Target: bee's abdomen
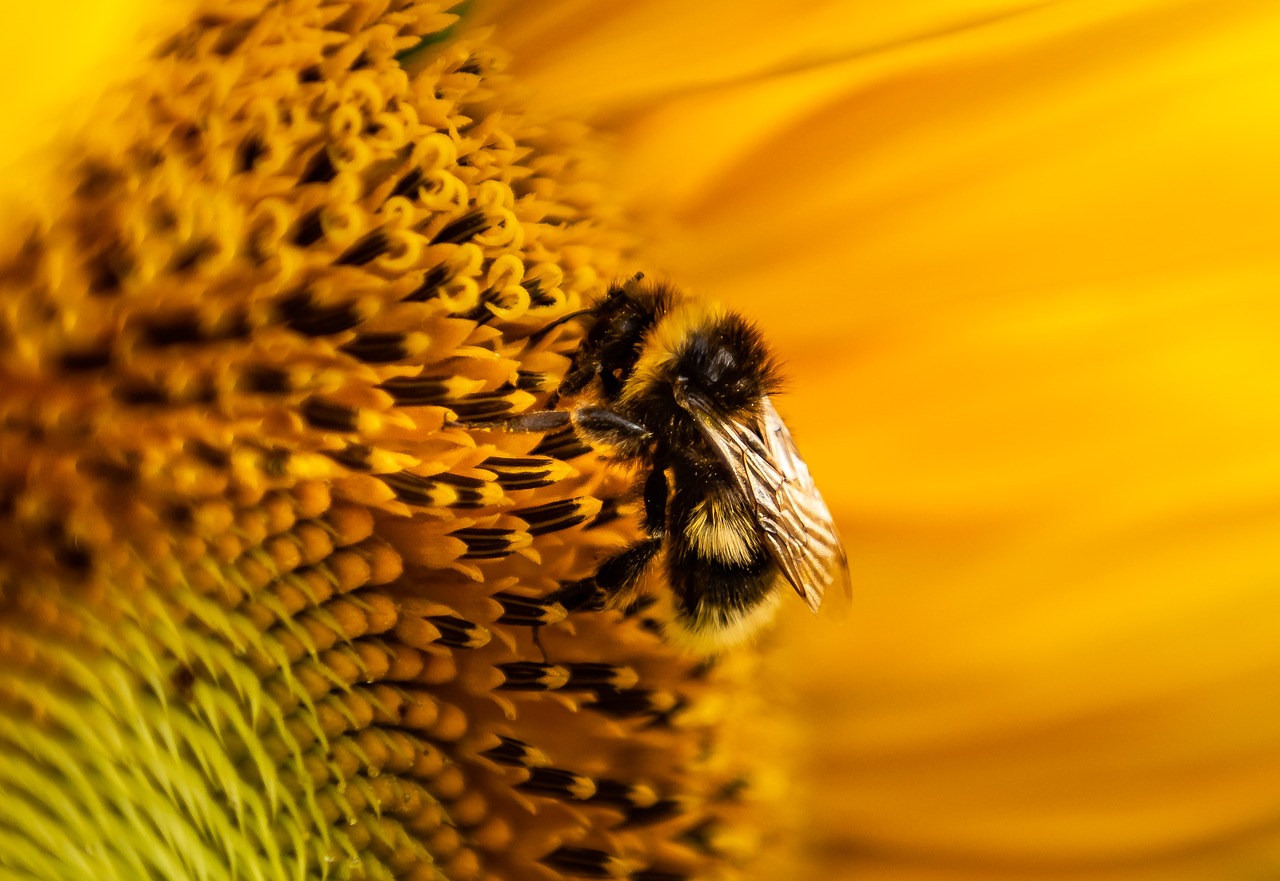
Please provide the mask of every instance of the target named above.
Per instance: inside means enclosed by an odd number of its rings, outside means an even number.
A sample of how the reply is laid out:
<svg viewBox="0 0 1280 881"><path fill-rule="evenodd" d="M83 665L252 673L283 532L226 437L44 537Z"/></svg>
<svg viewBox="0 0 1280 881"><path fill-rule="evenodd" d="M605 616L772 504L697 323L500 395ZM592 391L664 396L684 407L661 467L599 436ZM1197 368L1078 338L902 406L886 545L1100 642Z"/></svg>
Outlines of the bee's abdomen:
<svg viewBox="0 0 1280 881"><path fill-rule="evenodd" d="M754 519L725 493L713 493L694 505L682 530L690 549L697 558L707 563L749 567L761 557L762 549Z"/></svg>
<svg viewBox="0 0 1280 881"><path fill-rule="evenodd" d="M680 492L673 496L667 558L668 579L674 596L675 612L681 626L690 631L703 632L734 628L772 604L778 577L777 569L759 537L759 527L743 500L729 487L710 487L699 497Z"/></svg>

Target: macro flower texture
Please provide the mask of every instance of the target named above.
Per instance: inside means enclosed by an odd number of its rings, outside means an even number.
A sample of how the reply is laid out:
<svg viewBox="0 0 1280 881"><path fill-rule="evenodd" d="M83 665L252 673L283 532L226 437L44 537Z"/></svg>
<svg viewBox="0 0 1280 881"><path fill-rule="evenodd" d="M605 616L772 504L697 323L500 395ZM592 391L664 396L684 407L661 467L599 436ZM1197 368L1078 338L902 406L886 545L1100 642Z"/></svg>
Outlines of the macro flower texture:
<svg viewBox="0 0 1280 881"><path fill-rule="evenodd" d="M935 0L734 4L374 0L139 1L24 9L1 41L0 218L0 879L274 879L1020 881L1252 881L1280 876L1280 265L1280 7L1250 0ZM668 644L652 608L568 609L555 593L639 537L635 478L565 431L503 431L482 424L545 408L581 341L582 324L567 318L637 271L725 304L756 321L786 369L779 405L842 531L855 588L847 621L817 619L791 598L756 642L706 658Z"/></svg>

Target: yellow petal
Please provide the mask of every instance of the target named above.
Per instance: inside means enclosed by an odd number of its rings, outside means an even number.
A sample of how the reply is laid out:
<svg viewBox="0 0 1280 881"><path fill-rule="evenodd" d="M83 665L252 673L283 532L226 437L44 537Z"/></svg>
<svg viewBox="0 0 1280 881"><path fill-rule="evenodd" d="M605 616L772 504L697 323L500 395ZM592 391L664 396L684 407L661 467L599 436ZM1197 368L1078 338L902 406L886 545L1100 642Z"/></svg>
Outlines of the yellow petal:
<svg viewBox="0 0 1280 881"><path fill-rule="evenodd" d="M672 95L739 84L838 59L869 55L891 46L1003 19L1043 5L1043 0L916 0L892 4L830 0L740 4L717 2L691 4L677 0L609 4L591 0L570 0L533 9L513 0L489 0L476 5L476 22L497 24L499 38L513 53L513 69L523 85L534 91L538 105L549 110L610 117L623 108L669 100Z"/></svg>
<svg viewBox="0 0 1280 881"><path fill-rule="evenodd" d="M0 199L34 203L56 167L57 157L49 154L49 147L84 123L93 107L110 87L125 82L140 71L142 63L160 37L189 16L195 0L165 0L121 0L105 3L88 0L70 0L66 2L17 4L5 14L5 27L0 35L0 109L4 135L0 140Z"/></svg>
<svg viewBox="0 0 1280 881"><path fill-rule="evenodd" d="M693 69L672 80L638 66L624 42L601 48L582 105L616 130L618 182L652 230L651 267L757 317L789 363L793 387L780 405L842 524L855 577L855 614L845 628L825 628L794 614L780 656L792 676L783 686L809 715L798 831L815 877L873 879L1253 878L1273 864L1280 810L1280 566L1273 542L1280 523L1280 355L1275 344L1280 233L1280 105L1274 100L1280 9L1264 3L1071 2L914 32L916 39L879 40L879 51L817 53L788 33L787 16L756 15L803 59L796 65L735 66L721 42L707 38L703 49L735 72L719 80ZM662 58L718 11L731 33L748 14L705 3L688 20L655 2L644 48ZM547 52L524 63L542 89L564 95L588 69ZM845 5L843 34L860 33L858 12ZM761 58L781 50L755 32Z"/></svg>

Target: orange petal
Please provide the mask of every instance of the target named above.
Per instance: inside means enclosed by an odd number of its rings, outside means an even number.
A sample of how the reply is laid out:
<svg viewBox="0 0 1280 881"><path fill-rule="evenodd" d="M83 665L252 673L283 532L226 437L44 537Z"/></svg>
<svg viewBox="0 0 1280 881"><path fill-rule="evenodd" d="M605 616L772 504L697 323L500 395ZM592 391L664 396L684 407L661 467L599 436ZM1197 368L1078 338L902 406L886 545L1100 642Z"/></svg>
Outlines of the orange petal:
<svg viewBox="0 0 1280 881"><path fill-rule="evenodd" d="M688 2L668 0L607 4L591 0L569 0L532 8L512 0L488 0L476 6L474 21L498 26L497 38L514 53L512 71L535 92L539 107L552 111L608 117L625 108L661 101L683 93L730 86L836 60L868 56L890 47L1015 16L1044 5L1044 0L915 0L892 4L838 0L762 3Z"/></svg>
<svg viewBox="0 0 1280 881"><path fill-rule="evenodd" d="M1274 862L1280 801L1280 570L1274 538L1280 525L1280 347L1275 346L1280 233L1280 106L1271 95L1280 73L1280 9L1265 3L1096 2L1050 4L958 27L881 33L878 51L812 51L842 37L792 34L786 15L756 18L756 66L732 58L745 47L740 16L703 3L687 15L645 3L661 31L629 3L634 43L614 32L618 17L557 24L570 43L559 55L529 38L531 80L612 124L621 156L616 181L653 229L652 267L759 318L790 365L794 388L780 404L845 530L857 595L851 624L829 629L794 615L778 663L809 722L797 834L813 855L812 877L871 879L1188 879L1252 877ZM687 33L701 34L710 73L685 62L677 74L635 63ZM595 35L579 61L580 33Z"/></svg>

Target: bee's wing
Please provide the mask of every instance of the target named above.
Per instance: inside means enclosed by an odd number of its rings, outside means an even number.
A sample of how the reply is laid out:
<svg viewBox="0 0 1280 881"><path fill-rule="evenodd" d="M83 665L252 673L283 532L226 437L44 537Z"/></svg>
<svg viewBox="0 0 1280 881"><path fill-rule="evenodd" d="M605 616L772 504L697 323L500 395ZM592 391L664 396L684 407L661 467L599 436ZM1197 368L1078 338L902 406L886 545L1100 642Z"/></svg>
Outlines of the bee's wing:
<svg viewBox="0 0 1280 881"><path fill-rule="evenodd" d="M789 432L768 397L762 397L759 420L749 424L717 415L704 401L690 395L687 402L702 431L727 466L738 488L753 507L762 539L786 579L816 614L827 588L838 582L837 590L845 600L851 591L846 555L831 516Z"/></svg>

